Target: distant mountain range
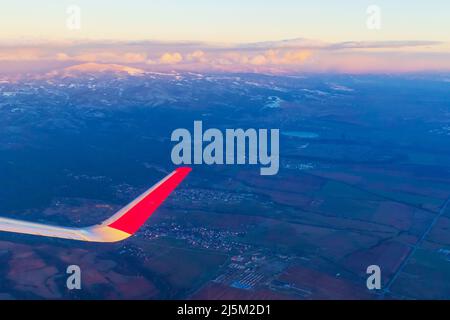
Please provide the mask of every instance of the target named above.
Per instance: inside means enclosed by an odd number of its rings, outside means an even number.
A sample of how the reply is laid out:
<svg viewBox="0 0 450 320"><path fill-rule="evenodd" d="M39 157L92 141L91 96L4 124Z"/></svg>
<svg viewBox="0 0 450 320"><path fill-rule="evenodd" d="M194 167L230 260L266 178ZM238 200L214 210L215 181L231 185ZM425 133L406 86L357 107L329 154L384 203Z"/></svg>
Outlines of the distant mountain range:
<svg viewBox="0 0 450 320"><path fill-rule="evenodd" d="M84 63L71 66L61 69L49 72L46 76L67 76L65 77L76 76L82 74L87 74L108 73L112 73L116 74L118 73L131 75L136 76L145 74L144 70L127 66L116 64L89 63L88 63Z"/></svg>

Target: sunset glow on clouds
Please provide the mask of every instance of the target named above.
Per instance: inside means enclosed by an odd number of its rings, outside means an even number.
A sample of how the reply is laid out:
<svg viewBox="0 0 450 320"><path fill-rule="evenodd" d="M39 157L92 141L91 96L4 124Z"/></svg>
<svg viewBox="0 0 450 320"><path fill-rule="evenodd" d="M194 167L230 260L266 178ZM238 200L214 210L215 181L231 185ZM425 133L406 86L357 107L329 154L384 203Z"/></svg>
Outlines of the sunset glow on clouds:
<svg viewBox="0 0 450 320"><path fill-rule="evenodd" d="M29 71L57 68L83 63L121 64L146 70L175 70L229 72L255 72L278 73L323 72L372 73L438 71L450 71L450 21L448 17L450 6L448 1L432 0L433 4L420 2L378 0L376 5L380 7L380 28L372 31L367 25L367 7L372 4L354 0L344 2L330 1L311 2L302 0L246 1L193 0L188 2L180 0L151 1L137 0L130 4L116 2L79 0L54 2L17 0L2 7L2 27L0 31L0 72ZM69 12L79 12L79 16L72 20ZM68 6L77 5L77 11L67 11ZM79 28L71 29L70 23L80 23Z"/></svg>
<svg viewBox="0 0 450 320"><path fill-rule="evenodd" d="M314 72L337 72L358 73L436 71L450 70L450 52L446 43L425 41L365 42L328 43L303 39L295 39L290 41L270 42L230 45L189 42L178 43L145 41L141 42L84 42L46 43L30 45L11 45L0 48L0 63L19 64L24 61L42 64L52 61L62 63L66 66L81 63L110 63L127 65L147 70L221 71L232 72L258 72L281 73Z"/></svg>

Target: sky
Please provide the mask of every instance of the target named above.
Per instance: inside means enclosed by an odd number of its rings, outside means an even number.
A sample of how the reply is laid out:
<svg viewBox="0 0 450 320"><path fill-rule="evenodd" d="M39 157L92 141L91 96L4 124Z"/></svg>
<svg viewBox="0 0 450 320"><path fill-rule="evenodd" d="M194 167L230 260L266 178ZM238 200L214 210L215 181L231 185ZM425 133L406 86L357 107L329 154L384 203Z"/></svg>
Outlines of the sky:
<svg viewBox="0 0 450 320"><path fill-rule="evenodd" d="M140 63L151 66L189 63L190 67L200 68L213 65L231 63L235 71L241 67L259 67L268 70L282 69L294 65L290 70L301 70L303 64L305 70L315 70L311 63L318 65L317 59L324 59L325 70L372 71L402 71L450 69L450 0L415 1L397 0L348 0L344 1L328 0L307 1L299 0L148 0L119 1L94 0L14 0L3 3L0 14L0 61L11 61L14 55L19 60L52 60L129 63ZM102 45L106 40L124 44L134 41L140 44L138 52L126 45L121 48L108 48L111 59L99 59L99 55L109 55ZM294 50L279 49L281 40L304 39ZM79 24L76 28L68 27L68 21L73 22L73 11L67 11L72 5L79 9ZM373 11L366 11L374 4L378 11L376 28L368 28L368 21L374 17ZM256 43L270 42L269 46L259 45L259 50L245 51L240 48ZM167 51L159 45L156 51L154 44L144 47L143 42L167 42ZM364 48L354 45L344 49L341 44L359 42L372 43ZM203 43L189 52L185 51L185 43ZM73 43L90 43L82 52ZM137 58L122 61L118 55ZM405 61L405 66L394 66L397 61ZM98 58L86 59L88 53L93 57L96 52ZM380 64L379 69L364 64ZM234 61L226 60L234 54ZM220 47L220 54L213 49ZM192 63L196 54L196 66ZM81 60L70 58L83 56ZM390 65L387 56L393 59ZM119 59L112 59L113 54Z"/></svg>

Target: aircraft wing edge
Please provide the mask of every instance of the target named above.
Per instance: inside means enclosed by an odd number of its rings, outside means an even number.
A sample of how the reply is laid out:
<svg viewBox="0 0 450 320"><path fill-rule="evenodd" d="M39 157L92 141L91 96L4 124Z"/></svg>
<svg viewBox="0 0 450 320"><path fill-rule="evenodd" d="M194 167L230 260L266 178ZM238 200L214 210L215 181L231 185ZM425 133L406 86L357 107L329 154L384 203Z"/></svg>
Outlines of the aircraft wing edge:
<svg viewBox="0 0 450 320"><path fill-rule="evenodd" d="M100 224L84 228L77 228L63 227L25 221L0 217L0 231L49 237L91 242L118 242L126 239L134 234L147 220L185 178L191 172L191 168L183 167L185 168L178 168L162 180L104 222Z"/></svg>

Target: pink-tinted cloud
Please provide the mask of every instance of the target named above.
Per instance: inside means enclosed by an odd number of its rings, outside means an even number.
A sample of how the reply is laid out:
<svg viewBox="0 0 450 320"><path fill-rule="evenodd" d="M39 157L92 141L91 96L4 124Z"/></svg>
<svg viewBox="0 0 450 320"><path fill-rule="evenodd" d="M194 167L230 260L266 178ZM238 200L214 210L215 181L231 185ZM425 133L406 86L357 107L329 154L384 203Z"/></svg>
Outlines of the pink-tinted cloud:
<svg viewBox="0 0 450 320"><path fill-rule="evenodd" d="M78 54L71 55L66 53L61 52L56 55L56 59L63 61L93 62L114 63L142 63L147 60L147 56L145 53L133 52L118 53L114 52L90 52Z"/></svg>
<svg viewBox="0 0 450 320"><path fill-rule="evenodd" d="M9 45L0 47L0 60L18 64L29 61L51 66L50 61L71 65L79 63L100 63L121 64L148 70L171 70L249 72L293 73L304 72L340 72L357 73L433 71L450 71L450 45L444 43L425 41L358 42L328 43L303 39L232 45L191 42L173 43L147 41L143 42L84 42L51 44Z"/></svg>
<svg viewBox="0 0 450 320"><path fill-rule="evenodd" d="M37 48L8 48L6 49L0 49L0 61L26 61L41 60L45 59L50 58L44 51Z"/></svg>
<svg viewBox="0 0 450 320"><path fill-rule="evenodd" d="M192 62L192 61L205 63L208 61L205 52L201 50L197 50L193 52L188 54L187 56L187 60Z"/></svg>

